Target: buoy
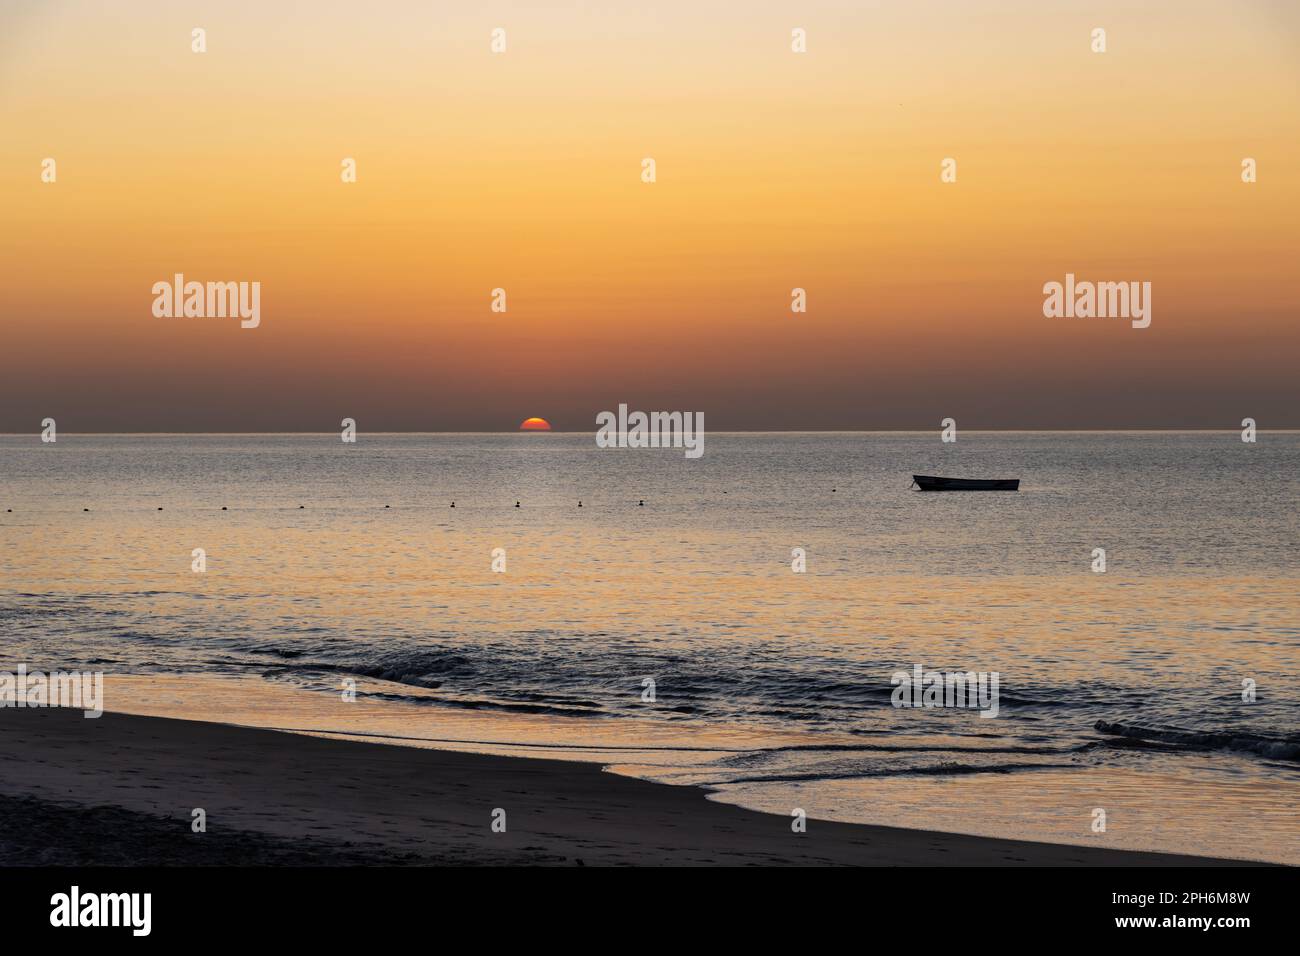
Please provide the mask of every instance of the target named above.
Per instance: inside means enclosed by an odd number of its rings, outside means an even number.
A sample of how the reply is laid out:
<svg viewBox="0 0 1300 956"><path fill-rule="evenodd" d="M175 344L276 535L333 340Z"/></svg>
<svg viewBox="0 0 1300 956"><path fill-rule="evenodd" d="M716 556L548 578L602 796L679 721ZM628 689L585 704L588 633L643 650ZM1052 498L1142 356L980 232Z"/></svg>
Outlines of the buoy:
<svg viewBox="0 0 1300 956"><path fill-rule="evenodd" d="M387 504L383 507L386 509L390 508L390 505L387 505Z"/></svg>
<svg viewBox="0 0 1300 956"><path fill-rule="evenodd" d="M300 510L304 509L305 507L304 505L300 504L299 507Z"/></svg>
<svg viewBox="0 0 1300 956"><path fill-rule="evenodd" d="M83 508L83 512L89 512L90 509L88 508Z"/></svg>
<svg viewBox="0 0 1300 956"><path fill-rule="evenodd" d="M453 500L450 505L451 508L455 508L455 504Z"/></svg>
<svg viewBox="0 0 1300 956"><path fill-rule="evenodd" d="M645 499L643 498L635 504L639 508L645 508Z"/></svg>
<svg viewBox="0 0 1300 956"><path fill-rule="evenodd" d="M161 506L157 508L158 511L162 511L163 509Z"/></svg>
<svg viewBox="0 0 1300 956"><path fill-rule="evenodd" d="M578 506L580 509L583 505L581 500L579 500L578 502Z"/></svg>
<svg viewBox="0 0 1300 956"><path fill-rule="evenodd" d="M222 506L221 510L225 511L229 509L225 506Z"/></svg>
<svg viewBox="0 0 1300 956"><path fill-rule="evenodd" d="M517 508L521 507L520 506L520 503L517 499L515 506Z"/></svg>

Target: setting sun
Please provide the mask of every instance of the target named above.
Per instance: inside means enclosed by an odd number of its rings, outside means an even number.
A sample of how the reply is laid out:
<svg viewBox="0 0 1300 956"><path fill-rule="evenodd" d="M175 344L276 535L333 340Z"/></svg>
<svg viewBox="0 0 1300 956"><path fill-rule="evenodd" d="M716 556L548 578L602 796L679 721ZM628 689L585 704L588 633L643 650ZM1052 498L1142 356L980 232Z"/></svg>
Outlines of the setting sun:
<svg viewBox="0 0 1300 956"><path fill-rule="evenodd" d="M529 431L551 431L551 425L545 419L538 417L530 417L521 423L520 430Z"/></svg>

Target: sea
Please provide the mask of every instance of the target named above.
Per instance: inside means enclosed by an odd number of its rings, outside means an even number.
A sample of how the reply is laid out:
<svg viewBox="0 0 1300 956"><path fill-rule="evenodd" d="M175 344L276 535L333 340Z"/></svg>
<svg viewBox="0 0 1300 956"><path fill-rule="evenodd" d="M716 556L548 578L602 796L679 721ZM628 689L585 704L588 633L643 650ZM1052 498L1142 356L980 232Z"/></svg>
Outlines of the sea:
<svg viewBox="0 0 1300 956"><path fill-rule="evenodd" d="M212 720L392 744L593 761L613 772L706 789L711 798L776 814L1046 841L1300 863L1300 433L1261 431L1251 444L1236 431L961 433L949 444L931 433L708 433L702 458L674 449L596 448L592 433L468 434L269 434L0 436L0 668L103 671L107 709ZM901 706L898 675L925 672L997 675L997 716L969 706ZM910 486L913 474L1021 479L1019 492L923 493Z"/></svg>

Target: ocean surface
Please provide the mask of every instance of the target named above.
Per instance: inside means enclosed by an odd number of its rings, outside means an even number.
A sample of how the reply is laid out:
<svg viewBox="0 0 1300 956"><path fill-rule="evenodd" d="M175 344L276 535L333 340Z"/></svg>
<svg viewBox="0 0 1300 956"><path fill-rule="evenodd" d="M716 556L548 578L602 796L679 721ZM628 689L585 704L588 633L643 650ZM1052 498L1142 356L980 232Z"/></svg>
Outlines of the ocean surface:
<svg viewBox="0 0 1300 956"><path fill-rule="evenodd" d="M687 460L680 449L597 449L591 434L368 435L346 445L336 435L126 436L0 436L0 668L91 669L125 679L121 708L460 748L596 759L618 772L712 788L715 798L784 814L1026 838L1300 863L1300 433L1263 431L1253 445L1234 432L972 433L944 445L935 433L707 434L703 459ZM999 674L999 714L990 720L971 709L894 707L892 674L924 669ZM926 494L908 489L912 473L1021 478L1020 493ZM205 550L206 572L192 571L194 548ZM1106 572L1094 572L1094 548L1106 549ZM806 572L792 571L793 548L806 554ZM505 573L493 572L493 549L504 549ZM341 699L354 681L358 702Z"/></svg>

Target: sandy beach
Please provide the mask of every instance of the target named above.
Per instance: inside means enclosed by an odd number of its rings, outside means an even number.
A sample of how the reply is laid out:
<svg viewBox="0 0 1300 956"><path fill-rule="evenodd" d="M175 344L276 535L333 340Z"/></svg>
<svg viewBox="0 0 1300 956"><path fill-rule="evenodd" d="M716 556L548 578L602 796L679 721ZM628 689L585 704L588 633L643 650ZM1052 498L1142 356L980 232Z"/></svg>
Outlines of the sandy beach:
<svg viewBox="0 0 1300 956"><path fill-rule="evenodd" d="M0 756L8 769L0 781L0 852L11 865L66 864L297 864L744 865L774 863L801 865L1223 865L1234 861L1058 845L809 820L807 833L793 834L789 819L712 802L700 788L662 785L607 773L594 764L450 752L330 739L212 723L108 713L86 720L78 710L0 710ZM206 811L207 832L191 832L192 810ZM493 810L505 810L506 833L492 831Z"/></svg>

